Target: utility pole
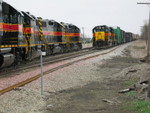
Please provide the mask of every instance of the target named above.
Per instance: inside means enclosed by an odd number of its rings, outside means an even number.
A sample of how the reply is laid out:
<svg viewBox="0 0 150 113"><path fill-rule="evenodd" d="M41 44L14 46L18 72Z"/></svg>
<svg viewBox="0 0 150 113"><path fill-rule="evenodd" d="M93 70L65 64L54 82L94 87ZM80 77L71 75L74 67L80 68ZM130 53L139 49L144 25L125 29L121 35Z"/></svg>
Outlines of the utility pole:
<svg viewBox="0 0 150 113"><path fill-rule="evenodd" d="M85 39L84 32L84 27L82 27L83 37L83 44L84 42L84 37Z"/></svg>
<svg viewBox="0 0 150 113"><path fill-rule="evenodd" d="M150 3L146 2L139 2L136 4L147 5L148 5L149 9L149 18L148 31L148 37L147 41L148 39L147 44L147 57L149 57L150 55L149 50L150 52L150 6L149 8Z"/></svg>
<svg viewBox="0 0 150 113"><path fill-rule="evenodd" d="M148 62L150 55L149 57L150 53L149 54L150 46L150 5L149 7L150 3L147 2L143 3L141 2L136 4L147 5L149 8L149 18L148 31L148 36L147 49L147 60ZM149 81L148 92L147 97L150 98L150 78L149 76Z"/></svg>

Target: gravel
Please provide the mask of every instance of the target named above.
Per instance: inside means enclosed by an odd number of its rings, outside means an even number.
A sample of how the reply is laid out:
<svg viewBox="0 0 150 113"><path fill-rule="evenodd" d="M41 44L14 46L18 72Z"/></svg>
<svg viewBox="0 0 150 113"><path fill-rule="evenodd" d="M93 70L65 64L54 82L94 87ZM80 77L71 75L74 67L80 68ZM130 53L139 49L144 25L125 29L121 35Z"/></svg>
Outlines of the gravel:
<svg viewBox="0 0 150 113"><path fill-rule="evenodd" d="M127 47L134 42L131 42L126 44L122 45L114 51L110 53L93 58L84 61L78 62L74 64L54 72L50 73L45 76L44 77L44 96L40 96L40 79L39 79L20 88L18 88L5 94L0 96L0 113L43 113L47 106L46 104L47 96L51 96L51 93L55 93L58 91L65 90L69 88L76 87L81 87L88 83L92 81L98 81L103 80L104 77L97 71L97 65L99 65L103 64L106 60L116 56L123 56L124 54L123 50ZM20 80L20 77L25 77L37 74L40 71L38 67L37 69L33 70L30 72L24 73L16 76L19 77L19 78L15 78L14 81L19 80ZM65 63L66 62L75 61L73 60L80 59L76 58L74 59L58 63L44 67L44 70L48 70L48 69L56 67ZM12 81L8 81L6 82L5 78L0 80L0 86L4 81L5 83L4 85L11 84L12 84ZM94 55L109 51L110 49L108 50L103 50L97 53L93 53L92 55ZM91 56L89 54L83 57ZM82 57L84 56L80 57L80 58L84 58Z"/></svg>

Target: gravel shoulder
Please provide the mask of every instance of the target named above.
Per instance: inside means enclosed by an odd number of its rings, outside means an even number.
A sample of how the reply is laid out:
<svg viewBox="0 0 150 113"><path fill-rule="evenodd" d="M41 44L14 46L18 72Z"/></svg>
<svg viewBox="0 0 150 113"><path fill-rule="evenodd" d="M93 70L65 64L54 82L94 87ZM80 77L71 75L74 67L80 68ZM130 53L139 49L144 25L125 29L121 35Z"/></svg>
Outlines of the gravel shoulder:
<svg viewBox="0 0 150 113"><path fill-rule="evenodd" d="M143 41L135 41L130 43L122 45L117 49L111 53L80 62L51 73L44 77L44 94L42 97L40 94L40 86L39 84L40 80L35 81L22 87L15 89L5 94L0 96L0 113L111 113L131 113L125 108L129 105L126 105L127 101L132 101L137 97L118 94L119 90L129 87L126 83L134 83L138 81L142 78L146 78L149 72L149 64L139 62L140 58L144 57L145 52L144 43ZM134 69L136 72L129 72ZM134 111L131 112L134 113Z"/></svg>

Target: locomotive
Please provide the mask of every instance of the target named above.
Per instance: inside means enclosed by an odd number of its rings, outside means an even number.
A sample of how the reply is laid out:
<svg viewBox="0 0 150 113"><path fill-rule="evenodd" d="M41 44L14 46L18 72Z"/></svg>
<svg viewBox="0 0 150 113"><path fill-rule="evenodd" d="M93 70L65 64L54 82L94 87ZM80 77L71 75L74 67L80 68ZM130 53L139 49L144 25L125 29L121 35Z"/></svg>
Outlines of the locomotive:
<svg viewBox="0 0 150 113"><path fill-rule="evenodd" d="M13 64L17 65L19 61L20 62L34 59L40 55L40 51L45 51L47 55L49 55L57 53L61 53L70 51L74 50L78 50L82 48L82 45L80 37L80 29L76 26L72 24L63 23L63 22L60 23L53 20L43 19L39 17L36 17L30 14L29 12L19 11L9 4L1 0L0 1L0 67L4 67L9 66Z"/></svg>
<svg viewBox="0 0 150 113"><path fill-rule="evenodd" d="M109 27L105 25L101 25L103 26L98 26L94 27L92 31L93 31L93 46L96 47L104 46L108 46L112 45L113 41L113 34L111 37L111 32Z"/></svg>
<svg viewBox="0 0 150 113"><path fill-rule="evenodd" d="M123 30L119 28L121 27L116 26L118 27L109 27L106 25L100 25L95 27L94 27L92 31L93 35L93 47L97 48L104 47L110 47L124 43L129 42L135 39L133 38L134 36L136 40L136 35L130 32L126 32Z"/></svg>

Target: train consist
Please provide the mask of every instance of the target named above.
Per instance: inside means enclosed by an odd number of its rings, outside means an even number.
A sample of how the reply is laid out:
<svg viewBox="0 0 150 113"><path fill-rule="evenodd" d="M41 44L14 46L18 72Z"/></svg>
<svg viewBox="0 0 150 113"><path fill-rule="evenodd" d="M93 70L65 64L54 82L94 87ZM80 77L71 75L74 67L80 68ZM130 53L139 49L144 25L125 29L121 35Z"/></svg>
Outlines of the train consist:
<svg viewBox="0 0 150 113"><path fill-rule="evenodd" d="M19 11L9 4L5 2L2 0L0 0L0 68L3 67L9 66L13 64L16 65L20 62L24 61L31 60L40 56L40 52L42 51L46 52L46 55L49 55L57 53L62 53L70 51L78 50L82 49L82 44L80 36L80 30L76 25L60 22L60 23L53 20L45 19L40 18L42 17L36 17L30 14L29 12ZM126 32L120 29L120 27L114 27L116 28L105 26L107 25L103 25L101 26L97 26L93 28L93 47L107 47L116 45L131 41L135 39L136 35L133 34L129 32Z"/></svg>
<svg viewBox="0 0 150 113"><path fill-rule="evenodd" d="M23 61L30 60L40 55L40 51L45 51L47 55L58 53L69 52L67 51L78 50L82 48L82 46L80 36L80 29L76 26L72 24L63 23L63 22L60 23L53 20L38 18L34 16L27 12L21 11L19 11L9 4L1 0L0 1L0 67L4 67L9 66L13 64L17 64L19 62Z"/></svg>
<svg viewBox="0 0 150 113"><path fill-rule="evenodd" d="M106 25L102 25L94 27L92 31L93 33L93 47L99 48L100 47L109 47L117 45L128 42L135 40L137 37L138 36L130 32L126 32L121 29L119 28L121 27L109 27Z"/></svg>

